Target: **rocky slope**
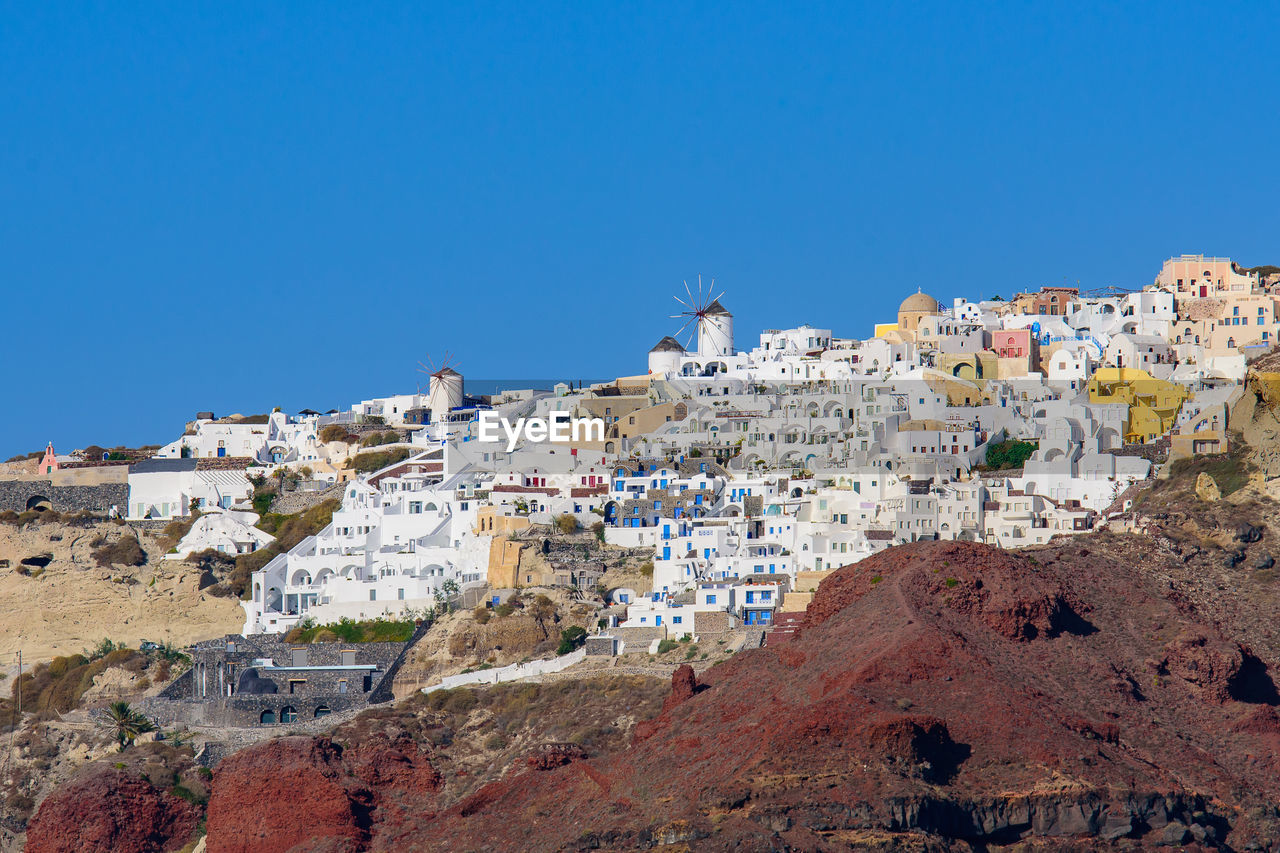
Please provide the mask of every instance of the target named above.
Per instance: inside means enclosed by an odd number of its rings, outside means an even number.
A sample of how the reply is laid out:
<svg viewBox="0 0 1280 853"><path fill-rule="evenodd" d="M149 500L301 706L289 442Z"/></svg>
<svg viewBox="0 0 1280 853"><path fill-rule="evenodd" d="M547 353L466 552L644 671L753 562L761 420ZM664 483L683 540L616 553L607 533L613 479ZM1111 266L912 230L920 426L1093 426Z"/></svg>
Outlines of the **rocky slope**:
<svg viewBox="0 0 1280 853"><path fill-rule="evenodd" d="M246 750L217 768L207 821L209 851L437 849L477 850L692 849L702 850L979 849L1029 843L1050 849L1147 848L1169 845L1268 850L1280 841L1280 719L1273 638L1246 610L1276 608L1275 584L1191 586L1186 562L1150 537L1099 534L1016 554L967 543L921 543L895 548L835 573L824 582L794 640L733 656L694 681L691 670L680 671L661 709L600 725L603 738L571 732L581 718L626 701L633 686L582 694L560 712L561 730L510 743L502 733L529 702L517 700L513 684L483 708L485 691L450 691L368 714L325 739L292 739ZM308 836L273 824L279 814L319 815ZM1244 532L1247 548L1269 548L1270 529ZM475 741L492 738L503 758L487 755ZM47 820L43 805L32 826Z"/></svg>
<svg viewBox="0 0 1280 853"><path fill-rule="evenodd" d="M147 560L140 566L99 566L93 555L99 543L135 534L131 528L108 523L74 524L33 522L21 525L0 522L0 561L8 560L8 567L0 568L0 599L5 605L6 618L0 622L0 657L8 664L20 647L28 664L82 651L106 637L136 646L141 638L180 645L241 630L244 614L235 598L219 598L202 591L201 571L186 563L162 560L160 543L143 531L139 538Z"/></svg>
<svg viewBox="0 0 1280 853"><path fill-rule="evenodd" d="M697 690L685 682L659 717L640 726L631 750L554 770L533 781L516 777L489 786L416 827L415 843L472 850L535 848L500 829L512 823L537 834L540 849L639 849L658 843L684 843L695 849L844 849L849 845L966 849L1038 838L1094 846L1113 841L1149 846L1190 841L1239 849L1276 841L1280 723L1270 661L1230 638L1143 567L1093 551L1086 539L1030 554L1012 554L964 543L922 543L896 548L836 573L825 582L793 642L742 654L707 672Z"/></svg>
<svg viewBox="0 0 1280 853"><path fill-rule="evenodd" d="M484 614L485 621L479 621L473 611L459 611L441 618L409 652L404 665L397 675L394 690L396 698L413 695L423 687L439 682L439 678L482 665L497 667L553 653L559 643L561 631L571 626L588 627L594 624L599 603L570 599L562 588L535 588L522 591L520 605L506 616L490 610ZM547 613L540 625L532 614L534 598L543 594L551 600L554 610Z"/></svg>
<svg viewBox="0 0 1280 853"><path fill-rule="evenodd" d="M44 800L41 806L41 820L30 827L26 839L26 849L72 853L147 853L180 850L194 840L207 797L207 773L193 763L190 749L178 749L155 742L135 746L110 762L104 760L86 766ZM91 819L85 812L87 802L92 804Z"/></svg>

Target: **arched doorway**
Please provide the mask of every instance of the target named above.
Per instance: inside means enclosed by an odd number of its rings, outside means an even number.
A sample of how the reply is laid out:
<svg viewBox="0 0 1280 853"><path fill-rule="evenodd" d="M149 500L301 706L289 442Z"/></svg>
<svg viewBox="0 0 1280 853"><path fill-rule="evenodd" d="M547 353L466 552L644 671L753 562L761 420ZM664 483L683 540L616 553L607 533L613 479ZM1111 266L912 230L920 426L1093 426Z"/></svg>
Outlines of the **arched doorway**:
<svg viewBox="0 0 1280 853"><path fill-rule="evenodd" d="M32 510L42 512L47 511L51 511L53 508L51 500L47 497L42 495L33 495L26 501L26 509L30 511Z"/></svg>

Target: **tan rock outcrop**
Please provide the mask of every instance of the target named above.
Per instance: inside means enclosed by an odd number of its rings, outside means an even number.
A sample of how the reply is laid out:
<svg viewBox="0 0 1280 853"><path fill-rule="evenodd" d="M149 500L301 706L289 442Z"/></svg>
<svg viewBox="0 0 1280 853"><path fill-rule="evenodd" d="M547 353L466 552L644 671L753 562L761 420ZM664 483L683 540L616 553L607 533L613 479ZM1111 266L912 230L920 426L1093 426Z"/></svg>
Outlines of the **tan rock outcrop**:
<svg viewBox="0 0 1280 853"><path fill-rule="evenodd" d="M26 664L79 652L107 638L136 647L141 639L184 645L241 630L244 612L235 598L220 598L199 590L201 572L186 562L160 560L160 543L144 532L139 539L148 556L145 564L137 567L99 567L92 554L99 536L111 540L131 531L110 523L84 527L55 523L20 527L0 523L0 561L8 560L8 568L0 568L0 599L5 605L6 617L0 625L0 653L7 661L21 648ZM38 570L22 566L23 558L48 555L50 561Z"/></svg>

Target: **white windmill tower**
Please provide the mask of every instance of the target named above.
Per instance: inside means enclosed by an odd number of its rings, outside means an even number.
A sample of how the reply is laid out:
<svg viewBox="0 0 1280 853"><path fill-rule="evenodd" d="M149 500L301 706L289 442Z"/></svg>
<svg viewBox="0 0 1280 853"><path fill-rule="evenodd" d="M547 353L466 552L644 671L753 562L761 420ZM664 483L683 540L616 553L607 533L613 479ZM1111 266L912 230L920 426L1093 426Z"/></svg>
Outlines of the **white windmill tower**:
<svg viewBox="0 0 1280 853"><path fill-rule="evenodd" d="M713 279L704 293L702 277L698 275L697 294L684 281L688 301L675 297L676 301L685 307L685 311L671 315L672 319L685 319L684 323L676 334L677 339L688 329L690 333L684 349L692 342L693 333L697 333L698 343L696 353L700 358L723 357L734 355L733 330L733 317L719 301L725 291L713 296L715 284Z"/></svg>
<svg viewBox="0 0 1280 853"><path fill-rule="evenodd" d="M464 399L464 377L451 365L452 357L447 351L439 365L434 364L429 356L426 363L419 362L419 371L429 376L426 406L430 412L432 424L439 424L446 421L450 410L462 406Z"/></svg>

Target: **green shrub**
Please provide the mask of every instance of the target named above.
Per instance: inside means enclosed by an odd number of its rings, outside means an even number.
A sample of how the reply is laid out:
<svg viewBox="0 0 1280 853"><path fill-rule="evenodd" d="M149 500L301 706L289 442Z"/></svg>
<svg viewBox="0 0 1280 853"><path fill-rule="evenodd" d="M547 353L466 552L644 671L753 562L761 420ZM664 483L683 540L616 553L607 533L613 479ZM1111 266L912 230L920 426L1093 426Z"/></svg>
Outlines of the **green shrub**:
<svg viewBox="0 0 1280 853"><path fill-rule="evenodd" d="M561 655L568 654L585 644L586 636L586 630L578 626L572 626L562 631L559 645L557 649L557 654Z"/></svg>
<svg viewBox="0 0 1280 853"><path fill-rule="evenodd" d="M331 642L342 641L350 643L389 642L407 642L417 627L416 622L409 620L391 620L382 618L358 621L345 617L338 622L323 626L317 625L297 626L286 635L286 642L304 644L316 642Z"/></svg>
<svg viewBox="0 0 1280 853"><path fill-rule="evenodd" d="M198 806L203 806L207 800L207 796L202 796L198 795L179 783L170 790L170 794Z"/></svg>
<svg viewBox="0 0 1280 853"><path fill-rule="evenodd" d="M452 690L438 692L450 694L444 699L443 709L452 714L467 714L478 705L478 698L475 691L467 688L456 688Z"/></svg>
<svg viewBox="0 0 1280 853"><path fill-rule="evenodd" d="M262 568L276 556L292 548L308 536L316 534L331 522L333 513L341 504L337 499L329 499L301 513L289 515L264 513L257 526L261 529L276 536L275 540L266 547L236 557L234 568L223 585L226 591L243 599L250 595L250 580L252 573Z"/></svg>
<svg viewBox="0 0 1280 853"><path fill-rule="evenodd" d="M1011 439L1007 439L1001 442L988 445L986 455L986 468L993 470L999 470L1021 468L1038 447L1038 443Z"/></svg>
<svg viewBox="0 0 1280 853"><path fill-rule="evenodd" d="M658 649L658 654L664 654L678 647L679 643L675 640L671 639L664 639L659 642Z"/></svg>
<svg viewBox="0 0 1280 853"><path fill-rule="evenodd" d="M576 517L570 513L564 513L556 517L555 522L556 528L563 534L567 535L576 532L580 526Z"/></svg>

